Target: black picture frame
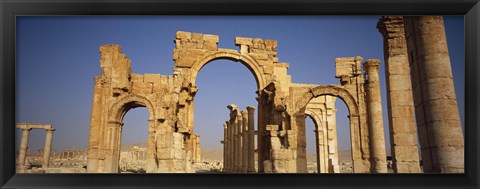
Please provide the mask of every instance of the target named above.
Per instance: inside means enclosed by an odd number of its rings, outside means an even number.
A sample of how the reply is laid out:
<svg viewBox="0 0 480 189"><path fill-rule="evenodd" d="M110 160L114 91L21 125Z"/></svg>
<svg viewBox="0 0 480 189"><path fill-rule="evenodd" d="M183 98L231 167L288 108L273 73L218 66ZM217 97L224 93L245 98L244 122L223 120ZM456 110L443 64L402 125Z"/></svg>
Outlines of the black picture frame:
<svg viewBox="0 0 480 189"><path fill-rule="evenodd" d="M480 6L477 0L374 0L324 0L320 1L306 0L256 0L209 0L205 1L185 0L162 0L158 1L144 0L108 0L104 1L82 0L70 0L66 1L54 0L0 0L1 23L0 66L0 109L0 184L1 188L111 188L115 187L128 188L285 188L449 188L479 188L479 130L478 113L479 97L478 93L479 81L479 30ZM327 174L323 175L313 174L168 174L127 175L123 174L15 174L15 75L15 17L21 15L195 15L465 15L465 21L465 120L465 174Z"/></svg>

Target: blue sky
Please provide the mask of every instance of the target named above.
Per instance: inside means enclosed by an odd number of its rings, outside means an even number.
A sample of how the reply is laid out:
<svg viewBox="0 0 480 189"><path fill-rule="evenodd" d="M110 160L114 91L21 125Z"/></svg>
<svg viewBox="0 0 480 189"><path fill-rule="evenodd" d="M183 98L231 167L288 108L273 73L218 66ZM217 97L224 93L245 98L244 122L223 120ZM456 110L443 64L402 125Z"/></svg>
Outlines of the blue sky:
<svg viewBox="0 0 480 189"><path fill-rule="evenodd" d="M52 124L55 129L52 147L58 151L68 147L83 147L87 146L93 87L93 77L100 75L99 58L99 46L105 44L119 44L132 63L132 71L139 74L156 73L172 76L174 39L176 31L184 31L219 35L219 48L239 49L233 44L236 36L278 40L278 61L289 63L288 74L292 76L292 82L299 83L326 84L338 84L339 80L335 76L334 58L341 57L363 56L364 60L371 58L379 58L382 62L380 73L386 142L389 147L388 124L386 108L385 81L382 37L375 27L379 16L174 16L137 16L25 17L19 16L17 20L16 79L16 117L17 123L23 122ZM245 66L236 62L225 60L215 60L200 70L196 83L199 89L195 99L195 132L201 135L201 146L221 147L220 141L223 137L223 122L228 119L228 110L226 106L233 103L243 109L247 106L256 106L255 94L256 86L254 77ZM464 121L464 24L462 16L444 17L455 85L462 122ZM122 143L134 143L146 141L148 113L146 107L129 110L124 119L124 129L122 135ZM343 101L338 100L337 122L340 150L349 149L347 109ZM44 146L44 131L34 130L31 134L29 146L33 151ZM313 122L307 117L307 151L314 152Z"/></svg>

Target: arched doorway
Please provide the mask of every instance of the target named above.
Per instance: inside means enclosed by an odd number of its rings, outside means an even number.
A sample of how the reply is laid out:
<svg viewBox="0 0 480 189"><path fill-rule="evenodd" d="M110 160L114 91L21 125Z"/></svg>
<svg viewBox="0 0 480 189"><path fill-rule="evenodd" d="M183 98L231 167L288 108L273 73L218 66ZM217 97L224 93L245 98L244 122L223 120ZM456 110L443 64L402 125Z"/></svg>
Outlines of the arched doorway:
<svg viewBox="0 0 480 189"><path fill-rule="evenodd" d="M148 110L144 107L139 107L137 108L133 108L128 111L124 117L122 121L123 123L121 135L120 152L120 159L119 161L120 173L146 173L146 159L148 131Z"/></svg>
<svg viewBox="0 0 480 189"><path fill-rule="evenodd" d="M305 134L307 142L307 172L324 173L339 173L338 155L337 125L337 119L336 115L337 111L336 104L336 98L329 95L323 95L314 98L309 102L305 111L306 118L305 125ZM313 161L311 156L312 149L312 144L314 148L315 158ZM316 170L312 171L312 164L316 165ZM311 118L311 121L307 120Z"/></svg>
<svg viewBox="0 0 480 189"><path fill-rule="evenodd" d="M224 139L224 131L223 124L229 117L229 112L226 105L232 104L236 104L240 109L245 110L247 106L257 106L257 101L255 100L257 87L255 79L252 75L251 71L247 69L244 65L239 62L235 62L225 59L216 59L211 61L200 70L196 79L196 84L198 91L195 96L194 103L194 110L195 114L194 125L194 134L200 137L200 143L202 155L201 162L194 162L199 160L197 155L194 150L192 156L193 169L197 172L223 171L222 167L216 165L221 164L225 165L225 161L223 155L223 146L220 142ZM192 142L198 142L194 138Z"/></svg>
<svg viewBox="0 0 480 189"><path fill-rule="evenodd" d="M155 153L154 143L152 139L155 137L152 131L155 126L155 123L152 118L154 114L153 111L152 104L147 98L132 94L130 94L122 98L113 105L110 109L110 115L107 127L105 133L105 145L104 147L106 152L105 159L102 164L99 165L99 169L105 172L111 172L116 173L120 171L119 162L120 162L121 144L121 139L123 123L123 119L128 111L134 108L143 107L147 108L149 113L148 126L148 132L146 160L146 170L144 171L151 172L152 167L157 167L152 164L154 161L154 151Z"/></svg>
<svg viewBox="0 0 480 189"><path fill-rule="evenodd" d="M305 117L309 112L308 108L308 104L314 99L320 96L330 95L331 96L337 97L341 100L347 105L348 111L351 139L352 161L354 172L356 168L364 170L361 163L362 156L361 158L362 153L360 147L361 143L360 138L360 134L359 125L360 127L359 111L357 103L354 97L345 89L340 86L334 85L323 85L312 88L307 92L303 94L301 98L297 102L297 115L298 133L305 133ZM296 150L300 153L305 153L305 149L306 144L305 137L297 137L299 149ZM306 160L297 160L300 171L306 171L306 167L301 167L306 165ZM300 154L300 157L306 157L306 154Z"/></svg>

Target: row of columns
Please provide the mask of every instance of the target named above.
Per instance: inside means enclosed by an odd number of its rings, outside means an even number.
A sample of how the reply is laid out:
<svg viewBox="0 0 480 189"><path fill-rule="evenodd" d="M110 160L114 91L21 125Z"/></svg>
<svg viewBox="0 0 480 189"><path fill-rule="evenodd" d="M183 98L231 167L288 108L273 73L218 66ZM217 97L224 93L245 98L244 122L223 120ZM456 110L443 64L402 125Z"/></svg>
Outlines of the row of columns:
<svg viewBox="0 0 480 189"><path fill-rule="evenodd" d="M54 127L53 129L51 125L39 124L17 124L16 127L22 129L22 133L19 153L18 156L18 162L17 167L20 171L26 169L25 165L26 157L28 146L29 135L31 130L35 128L40 129L45 129L46 133L45 141L42 167L44 168L48 167L50 157L52 142Z"/></svg>
<svg viewBox="0 0 480 189"><path fill-rule="evenodd" d="M254 151L255 132L254 131L254 112L255 108L251 106L247 106L247 110L240 111L236 105L231 104L227 106L230 110L230 119L223 124L224 130L224 140L222 141L224 154L223 153L224 165L223 172L238 173L243 173L248 172L250 173L255 172Z"/></svg>

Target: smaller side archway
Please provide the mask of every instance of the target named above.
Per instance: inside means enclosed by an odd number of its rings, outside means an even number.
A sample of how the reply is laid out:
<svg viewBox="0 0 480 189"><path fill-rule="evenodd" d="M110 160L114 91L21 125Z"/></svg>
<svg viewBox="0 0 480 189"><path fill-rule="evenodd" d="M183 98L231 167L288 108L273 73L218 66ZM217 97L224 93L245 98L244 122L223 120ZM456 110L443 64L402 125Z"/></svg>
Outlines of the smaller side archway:
<svg viewBox="0 0 480 189"><path fill-rule="evenodd" d="M351 145L353 166L354 172L360 172L364 169L361 167L362 161L362 156L360 136L360 123L359 106L357 101L352 94L342 87L338 85L321 85L309 89L309 91L301 95L296 104L296 109L295 118L298 125L297 130L305 128L305 117L308 113L307 106L310 101L315 98L324 95L329 95L337 97L344 101L347 106L349 116L350 126ZM297 153L304 153L305 151L305 142L305 137L297 137ZM297 160L297 170L304 171L306 164L305 160ZM305 157L305 154L299 154L298 157ZM299 133L303 133L300 130Z"/></svg>
<svg viewBox="0 0 480 189"><path fill-rule="evenodd" d="M105 157L103 164L104 166L99 168L101 172L118 173L119 171L119 166L121 146L121 136L124 116L130 109L140 107L146 107L149 113L149 123L147 149L147 172L154 172L156 167L155 161L155 154L154 156L155 148L154 134L155 122L154 115L155 115L153 103L148 99L142 96L134 94L128 94L114 103L109 110L108 121L102 130L104 131L104 139L103 146Z"/></svg>

